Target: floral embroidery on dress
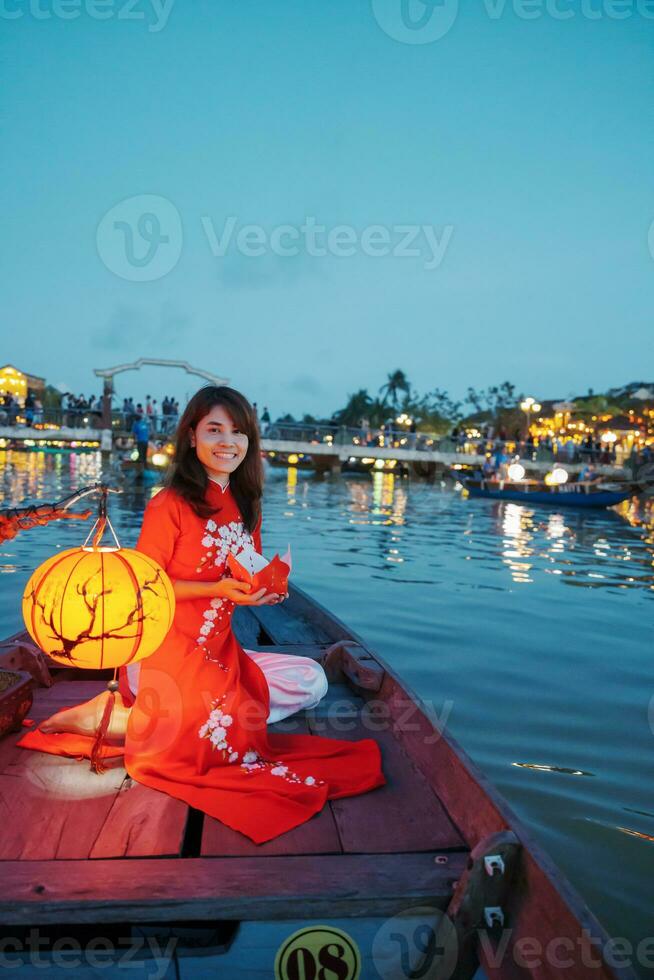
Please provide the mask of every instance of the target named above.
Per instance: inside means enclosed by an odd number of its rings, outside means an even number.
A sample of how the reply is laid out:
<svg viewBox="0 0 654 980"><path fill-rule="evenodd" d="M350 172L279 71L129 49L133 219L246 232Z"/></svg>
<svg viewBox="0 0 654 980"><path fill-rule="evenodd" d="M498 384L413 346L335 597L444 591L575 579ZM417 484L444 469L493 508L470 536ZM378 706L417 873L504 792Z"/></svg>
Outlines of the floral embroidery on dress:
<svg viewBox="0 0 654 980"><path fill-rule="evenodd" d="M225 695L211 701L211 710L207 720L199 729L198 734L201 739L209 739L214 749L219 749L230 764L238 760L239 754L229 742L229 729L233 723L233 717L223 710ZM250 748L242 756L241 769L247 773L264 770L269 767L269 774L283 778L291 783L309 786L319 786L324 784L326 780L318 779L310 775L303 778L291 769L280 760L266 760L255 750Z"/></svg>
<svg viewBox="0 0 654 980"><path fill-rule="evenodd" d="M267 760L260 756L258 752L254 749L250 749L243 754L243 760L240 767L246 772L251 772L261 770L269 767L270 774L284 778L289 782L294 783L301 783L308 786L319 786L324 784L326 780L318 779L310 775L303 778L293 771L280 760Z"/></svg>
<svg viewBox="0 0 654 980"><path fill-rule="evenodd" d="M212 518L206 522L201 543L203 548L207 549L206 554L201 558L198 572L205 563L212 563L216 566L225 566L228 553L237 554L246 547L254 545L252 535L245 528L242 521L232 521L219 527ZM203 620L196 643L202 647L218 626L223 629L235 604L232 600L220 597L216 597L211 600L209 608L203 612ZM205 659L213 660L225 670L229 669L215 658L211 657L208 650L205 654Z"/></svg>
<svg viewBox="0 0 654 980"><path fill-rule="evenodd" d="M207 720L200 728L198 734L201 739L207 738L215 749L221 750L224 757L228 756L228 762L232 763L238 760L239 754L228 742L228 730L233 722L232 716L222 710L221 706L225 699L225 695L212 701L212 709Z"/></svg>
<svg viewBox="0 0 654 980"><path fill-rule="evenodd" d="M226 562L227 556L230 552L236 554L249 545L253 546L254 542L251 533L245 529L242 521L232 521L218 527L215 521L209 519L205 526L205 533L200 544L207 550L206 560L213 560L213 565L220 566Z"/></svg>

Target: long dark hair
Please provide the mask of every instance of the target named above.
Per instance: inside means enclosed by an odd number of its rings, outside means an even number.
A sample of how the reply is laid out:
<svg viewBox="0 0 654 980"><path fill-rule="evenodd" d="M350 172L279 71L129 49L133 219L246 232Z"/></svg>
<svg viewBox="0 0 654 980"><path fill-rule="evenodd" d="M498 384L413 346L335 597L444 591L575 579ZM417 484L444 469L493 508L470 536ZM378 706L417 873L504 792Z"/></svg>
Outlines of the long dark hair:
<svg viewBox="0 0 654 980"><path fill-rule="evenodd" d="M235 425L248 436L249 443L246 456L229 478L230 487L248 531L253 532L261 513L261 499L263 487L263 467L261 457L259 430L255 413L249 401L239 391L227 386L205 385L189 401L180 419L176 434L174 457L165 483L189 503L196 514L203 519L219 511L205 499L209 479L205 469L191 444L190 433L205 416L216 406L220 405L226 410Z"/></svg>

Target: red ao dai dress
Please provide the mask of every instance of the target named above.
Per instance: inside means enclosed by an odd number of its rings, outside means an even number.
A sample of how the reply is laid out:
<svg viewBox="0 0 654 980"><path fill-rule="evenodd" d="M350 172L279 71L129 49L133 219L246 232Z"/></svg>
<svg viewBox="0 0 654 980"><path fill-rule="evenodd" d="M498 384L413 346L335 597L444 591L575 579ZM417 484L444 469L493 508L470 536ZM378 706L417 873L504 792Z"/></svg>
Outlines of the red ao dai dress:
<svg viewBox="0 0 654 980"><path fill-rule="evenodd" d="M128 723L124 755L127 772L138 782L171 795L208 814L260 844L308 820L331 799L367 792L385 783L378 744L371 737L352 742L311 735L267 732L267 723L318 701L326 689L323 669L304 658L282 658L306 663L293 665L274 660L281 655L247 653L237 640L230 621L236 604L222 597L178 601L171 631L153 655L140 662L138 681L121 668L121 690L129 701L132 689L137 691ZM198 517L187 502L169 488L158 493L147 505L137 549L158 561L172 579L206 582L229 576L225 558L251 544L261 552L261 520L252 535L246 530L231 488L209 480L207 498L217 509L208 520Z"/></svg>

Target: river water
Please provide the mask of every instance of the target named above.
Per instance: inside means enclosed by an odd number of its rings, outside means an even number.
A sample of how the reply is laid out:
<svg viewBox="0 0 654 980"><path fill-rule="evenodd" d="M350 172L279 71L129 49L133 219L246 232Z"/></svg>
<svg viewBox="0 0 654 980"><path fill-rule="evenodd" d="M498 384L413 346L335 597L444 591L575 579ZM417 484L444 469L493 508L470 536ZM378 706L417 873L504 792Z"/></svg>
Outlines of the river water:
<svg viewBox="0 0 654 980"><path fill-rule="evenodd" d="M654 800L652 795L654 743L654 667L652 653L652 614L654 610L654 510L643 502L596 513L468 499L448 488L384 474L317 480L310 471L269 469L264 500L263 547L269 556L292 543L294 580L366 639L434 709L575 885L610 933L636 944L654 933ZM0 452L0 494L3 506L55 499L102 476L100 455ZM58 548L75 546L87 535L86 525L59 523L25 532L0 547L0 609L4 636L22 627L19 596L33 568ZM111 501L110 515L123 545L135 544L144 505L152 490L131 487Z"/></svg>

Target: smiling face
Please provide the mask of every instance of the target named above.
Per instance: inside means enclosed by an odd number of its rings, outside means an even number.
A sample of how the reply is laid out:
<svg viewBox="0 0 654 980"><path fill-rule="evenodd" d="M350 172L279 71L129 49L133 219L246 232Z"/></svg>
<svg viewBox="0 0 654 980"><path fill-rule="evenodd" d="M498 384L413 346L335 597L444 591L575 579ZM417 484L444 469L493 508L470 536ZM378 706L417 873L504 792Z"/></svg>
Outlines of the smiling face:
<svg viewBox="0 0 654 980"><path fill-rule="evenodd" d="M194 430L189 431L191 443L195 448L198 459L204 467L209 477L217 480L223 485L244 459L248 450L249 440L247 434L236 426L231 417L222 405L215 405L197 424Z"/></svg>

